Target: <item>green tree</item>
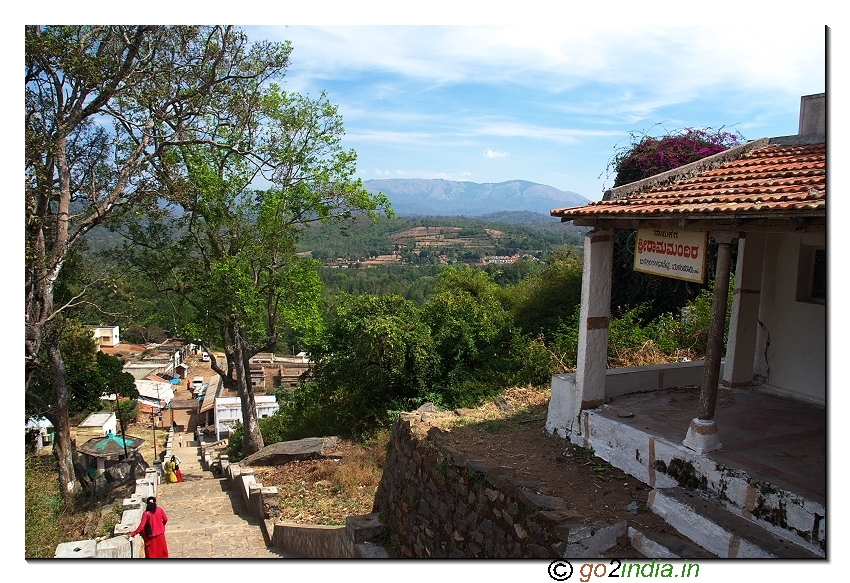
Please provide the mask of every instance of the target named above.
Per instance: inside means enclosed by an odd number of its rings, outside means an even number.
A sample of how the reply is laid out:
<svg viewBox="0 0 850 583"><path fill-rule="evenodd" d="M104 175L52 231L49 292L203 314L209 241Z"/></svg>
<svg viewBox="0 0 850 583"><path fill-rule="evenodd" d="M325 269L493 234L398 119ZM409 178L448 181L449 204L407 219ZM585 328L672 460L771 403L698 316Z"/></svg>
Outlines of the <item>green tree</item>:
<svg viewBox="0 0 850 583"><path fill-rule="evenodd" d="M533 273L510 288L508 293L512 301L512 311L514 322L524 334L534 337L542 334L545 339L550 340L553 334L580 306L581 296L582 261L572 248L567 248L558 252L548 259L544 268L537 273Z"/></svg>
<svg viewBox="0 0 850 583"><path fill-rule="evenodd" d="M220 344L225 351L227 370L213 357L212 368L237 389L242 403L244 454L249 456L265 445L256 414L249 359L259 351L274 351L291 343L307 343L321 328L319 262L300 258L295 252L297 240L306 223L345 225L361 214L374 220L380 213L391 214L386 196L368 193L354 177L356 153L341 147L342 119L324 95L317 99L286 93L274 84L244 95L246 116L238 125L221 128L221 140L232 144L231 150L197 145L176 148L168 159L167 188L162 194L171 206L153 210L130 225L128 236L133 243L125 255L166 293L178 294L193 307L184 329L187 336L200 339L205 346ZM260 191L252 186L259 180L272 183L270 187Z"/></svg>
<svg viewBox="0 0 850 583"><path fill-rule="evenodd" d="M499 359L509 348L511 337L511 316L504 303L505 297L501 289L485 271L462 265L445 268L439 275L435 292L424 306L424 319L431 329L436 351L440 358L441 370L439 382L445 387L444 394L447 404L470 405L480 396L472 384L479 382L493 382L492 371L500 364Z"/></svg>
<svg viewBox="0 0 850 583"><path fill-rule="evenodd" d="M231 124L245 84L263 83L280 75L288 63L289 44L261 43L249 45L245 34L231 27L185 26L35 26L25 28L25 389L44 358L52 370L53 404L57 413L55 450L59 460L59 477L65 496L77 490L67 413L68 389L64 384L66 373L57 334L50 330L63 306L54 305L54 285L70 252L94 228L108 221L117 211L151 199L157 191L158 167L163 153L182 143L215 143L218 128ZM42 350L43 341L49 340L48 350Z"/></svg>
<svg viewBox="0 0 850 583"><path fill-rule="evenodd" d="M25 401L26 416L44 416L56 426L64 415L75 416L103 409L102 396L115 393L126 398L128 402L135 403L138 396L134 378L131 374L123 372L123 363L120 359L99 351L96 340L89 329L75 321L62 318L51 329L51 334L60 334L57 347L63 361L67 399L64 403L55 403L52 375L56 368L48 365L49 358L43 357L38 361L44 364L34 369ZM92 482L84 475L79 479L89 489ZM41 350L54 350L54 343L45 343ZM124 416L119 418L125 421L130 417Z"/></svg>
<svg viewBox="0 0 850 583"><path fill-rule="evenodd" d="M420 310L414 303L397 296L348 295L342 294L330 314L322 342L309 348L314 363L307 379L292 394L284 397L280 417L288 435L302 437L316 431L327 434L334 433L359 436L387 423L391 412L418 406L427 396L437 369L437 359L428 326L422 321Z"/></svg>

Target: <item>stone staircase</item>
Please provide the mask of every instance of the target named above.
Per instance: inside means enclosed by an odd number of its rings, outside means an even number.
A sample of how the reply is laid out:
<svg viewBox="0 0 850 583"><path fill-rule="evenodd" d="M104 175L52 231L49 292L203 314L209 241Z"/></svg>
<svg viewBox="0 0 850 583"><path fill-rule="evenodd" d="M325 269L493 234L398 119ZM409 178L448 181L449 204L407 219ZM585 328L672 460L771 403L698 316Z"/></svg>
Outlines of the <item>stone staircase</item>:
<svg viewBox="0 0 850 583"><path fill-rule="evenodd" d="M786 536L778 529L772 532L763 526L734 513L717 501L703 497L696 493L680 487L653 489L649 494L646 506L661 517L677 531L676 539L693 542L713 556L721 558L771 558L794 559L823 559L823 553L813 545L808 548ZM664 541L653 541L636 532L629 532L633 546L649 557L680 558L692 558L694 554L693 547L679 550Z"/></svg>
<svg viewBox="0 0 850 583"><path fill-rule="evenodd" d="M696 492L680 487L652 489L648 495L646 507L660 517L671 527L671 531L663 534L642 532L628 525L628 537L633 548L648 558L687 559L719 558L726 559L736 558L755 559L761 558L800 559L824 559L823 551L814 545L807 545L786 535L782 529L773 528L742 517L719 501L705 497Z"/></svg>
<svg viewBox="0 0 850 583"><path fill-rule="evenodd" d="M180 468L183 474L184 483L161 483L158 487L158 502L168 514L167 535L170 557L198 559L203 558L295 558L297 556L269 547L264 535L261 520L251 515L247 510L240 494L229 490L226 478L217 478L209 471L203 469L200 462L200 449L197 442L187 441L183 447L177 447L173 451L181 460Z"/></svg>
<svg viewBox="0 0 850 583"><path fill-rule="evenodd" d="M762 417L749 431L740 430L736 441L714 456L693 452L671 437L670 427L659 421L680 413L668 403L676 401L661 391L653 391L642 401L635 399L619 406L623 411L640 410L641 423L635 424L619 414L616 407L608 405L583 413L581 431L570 434L571 441L583 447L594 449L596 455L651 487L645 506L671 526L665 540L650 540L660 535L628 528L629 538L633 547L648 558L704 558L704 552L719 558L752 558L825 559L825 506L816 500L817 480L811 488L798 467L781 469L773 459L776 448L789 448L788 458L798 465L808 460L806 448L794 441L818 432L810 429L819 413L815 411L791 427L795 430L759 457L759 453L772 439L773 425ZM784 401L770 405L783 420L793 419L800 403ZM745 427L753 411L761 410L755 405L741 410L738 425ZM760 470L757 478L739 465L741 459L750 460ZM812 472L821 471L814 463ZM808 493L795 493L791 487Z"/></svg>

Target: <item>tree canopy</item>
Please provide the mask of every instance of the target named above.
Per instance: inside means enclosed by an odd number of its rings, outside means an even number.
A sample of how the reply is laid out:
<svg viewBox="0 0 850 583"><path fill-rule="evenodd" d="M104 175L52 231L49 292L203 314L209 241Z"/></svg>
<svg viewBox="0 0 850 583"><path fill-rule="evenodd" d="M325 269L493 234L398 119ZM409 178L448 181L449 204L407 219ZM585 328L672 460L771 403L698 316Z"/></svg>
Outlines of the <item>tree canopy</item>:
<svg viewBox="0 0 850 583"><path fill-rule="evenodd" d="M282 75L287 65L291 48L288 43L249 43L244 33L229 26L46 26L25 26L25 386L46 357L50 366L54 406L58 412L54 450L59 460L59 478L66 495L74 492L78 483L73 474L73 452L67 419L68 393L59 336L50 330L61 312L74 309L80 295L56 306L53 288L71 252L90 230L112 219L117 212L154 201L165 176L164 155L182 145L203 144L238 150L239 145L220 141L221 129L232 126L245 116L246 97ZM50 343L47 351L41 349L45 339Z"/></svg>
<svg viewBox="0 0 850 583"><path fill-rule="evenodd" d="M133 266L155 282L162 293L178 295L192 307L183 317L182 336L199 339L206 346L222 346L226 356L226 370L214 359L212 368L237 389L242 400L245 454L262 449L263 441L256 419L248 360L257 352L278 350L307 342L321 329L319 262L296 255L296 243L306 223L343 225L361 214L374 220L380 213L391 214L388 201L382 194L369 194L355 177L356 153L340 146L344 131L340 115L324 94L316 99L283 92L275 83L258 90L253 101L246 104L245 111L250 112L238 125L219 129L221 141L233 145L233 149L192 143L173 148L164 158L164 186L156 205L143 215L127 217L129 243L124 252Z"/></svg>
<svg viewBox="0 0 850 583"><path fill-rule="evenodd" d="M68 414L73 415L91 411L100 411L103 406L101 396L115 393L123 397L134 399L138 397L135 380L131 374L123 372L123 362L118 358L99 351L96 340L89 329L75 321L63 321L59 343L66 369L69 395L68 404ZM58 413L54 407L52 381L48 365L37 368L33 376L29 398L25 400L27 416L43 415L52 420L56 418Z"/></svg>

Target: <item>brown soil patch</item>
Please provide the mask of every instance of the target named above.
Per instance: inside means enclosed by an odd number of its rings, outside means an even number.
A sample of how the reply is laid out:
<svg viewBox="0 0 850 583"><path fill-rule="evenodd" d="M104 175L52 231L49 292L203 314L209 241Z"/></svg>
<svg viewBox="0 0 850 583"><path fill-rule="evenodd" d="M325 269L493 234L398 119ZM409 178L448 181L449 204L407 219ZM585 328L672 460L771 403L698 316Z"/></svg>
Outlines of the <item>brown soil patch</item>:
<svg viewBox="0 0 850 583"><path fill-rule="evenodd" d="M519 479L540 483L539 493L562 498L578 516L577 521L590 525L624 521L651 538L653 534L673 534L673 529L646 507L649 487L587 451L545 431L549 390L515 388L505 392L501 410L492 402L478 408L425 414L427 421L445 432L445 443L468 458L512 469ZM305 524L344 524L345 516L371 513L388 437L387 432L367 447L343 441L328 454L339 454L339 461L319 460L292 463L276 467L254 467L255 474L263 486L278 486L283 519ZM624 538L604 556L624 558L643 558ZM360 476L344 486L339 477L344 472Z"/></svg>
<svg viewBox="0 0 850 583"><path fill-rule="evenodd" d="M325 450L323 459L298 461L278 466L253 466L254 474L258 481L265 486L274 486L278 488L281 519L301 524L344 525L347 516L371 513L377 488L381 478L387 435L365 446L341 439L334 447Z"/></svg>
<svg viewBox="0 0 850 583"><path fill-rule="evenodd" d="M653 534L672 534L674 530L646 507L647 497L651 488L594 455L592 451L574 445L560 437L550 434L544 429L550 392L530 389L511 389L504 394L514 411L503 411L491 403L477 409L436 414L432 423L446 432L446 444L457 450L469 459L480 460L492 465L511 468L519 479L540 483L540 493L563 498L569 509L580 515L579 521L592 526L601 521L610 524L624 521L651 538ZM618 545L605 555L626 558L643 558L628 543L625 536ZM626 508L636 505L635 513Z"/></svg>

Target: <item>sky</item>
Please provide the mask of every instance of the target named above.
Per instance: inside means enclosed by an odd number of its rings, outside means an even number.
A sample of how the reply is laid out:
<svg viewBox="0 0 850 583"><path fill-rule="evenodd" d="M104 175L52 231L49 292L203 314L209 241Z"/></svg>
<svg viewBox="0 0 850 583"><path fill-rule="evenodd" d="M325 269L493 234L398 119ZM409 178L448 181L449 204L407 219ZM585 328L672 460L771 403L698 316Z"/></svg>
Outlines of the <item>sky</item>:
<svg viewBox="0 0 850 583"><path fill-rule="evenodd" d="M345 125L344 145L358 152L358 176L364 180L394 178L438 178L478 182L499 182L517 179L545 184L598 201L614 179L606 170L614 151L629 145L632 136L655 135L688 127L726 129L748 140L797 133L800 96L826 91L826 33L823 23L749 24L746 40L740 29L724 23L703 25L657 25L649 29L606 21L591 25L579 19L569 22L498 25L407 26L330 25L246 26L250 39L289 40L294 48L283 88L317 98L324 90L330 102L337 105ZM794 43L774 43L771 39L794 36Z"/></svg>

